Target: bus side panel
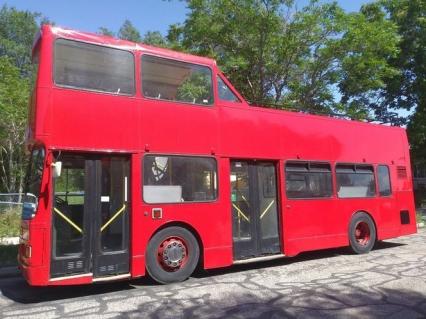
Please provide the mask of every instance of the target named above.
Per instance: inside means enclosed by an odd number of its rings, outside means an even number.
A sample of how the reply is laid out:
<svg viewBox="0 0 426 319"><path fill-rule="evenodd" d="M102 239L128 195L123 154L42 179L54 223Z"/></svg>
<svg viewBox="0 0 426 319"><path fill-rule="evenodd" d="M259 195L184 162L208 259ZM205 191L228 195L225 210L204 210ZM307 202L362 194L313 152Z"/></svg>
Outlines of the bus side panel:
<svg viewBox="0 0 426 319"><path fill-rule="evenodd" d="M201 241L201 256L204 268L212 268L228 266L232 264L232 242L231 211L229 195L229 159L218 159L218 179L219 191L217 201L194 203L160 204L150 204L143 202L141 188L135 186L133 193L134 211L132 219L132 276L139 276L144 274L145 270L140 268L145 267L144 260L146 255L146 251L150 238L160 229L169 225L179 225L194 231ZM154 219L152 215L153 209L162 209L162 218ZM134 167L141 166L142 161L142 157L138 156L134 156L133 161ZM133 178L142 181L140 168L135 168Z"/></svg>
<svg viewBox="0 0 426 319"><path fill-rule="evenodd" d="M413 196L412 192L408 191L398 193L398 213L399 221L401 225L400 228L400 232L397 236L412 234L417 232L416 218L416 214ZM408 221L404 215L408 215Z"/></svg>
<svg viewBox="0 0 426 319"><path fill-rule="evenodd" d="M217 219L216 228L212 228L213 224L203 222L204 227L200 227L200 235L207 244L204 248L204 256L203 260L205 269L207 269L228 266L233 263L232 238L232 212L230 194L231 194L230 185L230 163L229 158L221 158L218 162L218 183L219 187L218 192L218 199L219 203L218 211L212 214L213 219Z"/></svg>
<svg viewBox="0 0 426 319"><path fill-rule="evenodd" d="M117 150L121 151L134 150L138 148L138 138L140 130L139 119L138 113L141 112L137 106L136 97L130 97L99 93L56 87L51 90L51 105L56 106L50 110L52 115L53 120L50 133L51 135L51 141L54 146L70 149L101 150Z"/></svg>
<svg viewBox="0 0 426 319"><path fill-rule="evenodd" d="M220 152L226 156L239 159L265 159L278 161L282 157L281 150L282 140L285 138L281 131L282 123L282 118L273 116L268 112L262 110L254 113L252 109L245 107L239 106L231 107L225 106L220 108Z"/></svg>
<svg viewBox="0 0 426 319"><path fill-rule="evenodd" d="M151 153L196 155L195 154L211 156L213 154L218 153L218 121L217 108L214 106L203 106L167 101L147 99L142 99L140 105L141 113L141 126L136 128L141 134L141 141L140 146Z"/></svg>
<svg viewBox="0 0 426 319"><path fill-rule="evenodd" d="M132 250L135 255L133 256L135 269L131 275L141 275L143 271L138 268L143 264L136 260L141 254L146 255L146 251L150 238L160 229L169 226L179 226L184 227L190 230L195 230L196 236L199 235L204 268L211 268L227 266L232 264L231 225L229 219L229 214L222 203L199 203L201 204L181 205L168 205L164 204L152 205L142 204L140 211L142 211L143 221L138 225L134 225L132 229L137 229L137 233L134 235L133 245L137 247ZM152 209L157 209L162 208L162 219L152 219Z"/></svg>
<svg viewBox="0 0 426 319"><path fill-rule="evenodd" d="M287 201L286 209L284 217L284 224L286 236L285 253L288 256L293 256L301 252L347 246L349 245L348 231L350 222L353 215L358 212L365 212L371 216L379 231L380 226L380 217L378 213L378 204L374 198L369 198L365 199L338 199L303 201ZM313 205L310 205L311 201Z"/></svg>

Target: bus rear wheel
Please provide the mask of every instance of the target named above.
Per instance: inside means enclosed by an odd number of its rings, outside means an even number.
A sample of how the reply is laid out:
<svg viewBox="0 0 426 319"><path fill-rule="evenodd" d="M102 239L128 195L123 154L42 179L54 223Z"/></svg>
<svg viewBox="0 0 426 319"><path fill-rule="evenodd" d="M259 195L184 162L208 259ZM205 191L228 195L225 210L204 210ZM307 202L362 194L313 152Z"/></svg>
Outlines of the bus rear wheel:
<svg viewBox="0 0 426 319"><path fill-rule="evenodd" d="M193 272L198 264L200 252L198 244L196 239L192 233L186 229L181 227L173 226L161 230L153 236L148 245L146 260L146 265L149 275L156 281L164 284L183 281L189 277Z"/></svg>
<svg viewBox="0 0 426 319"><path fill-rule="evenodd" d="M353 252L357 254L362 254L370 252L374 245L376 240L376 229L373 221L369 215L365 213L361 212L354 215L351 221L349 229L349 233L350 247Z"/></svg>

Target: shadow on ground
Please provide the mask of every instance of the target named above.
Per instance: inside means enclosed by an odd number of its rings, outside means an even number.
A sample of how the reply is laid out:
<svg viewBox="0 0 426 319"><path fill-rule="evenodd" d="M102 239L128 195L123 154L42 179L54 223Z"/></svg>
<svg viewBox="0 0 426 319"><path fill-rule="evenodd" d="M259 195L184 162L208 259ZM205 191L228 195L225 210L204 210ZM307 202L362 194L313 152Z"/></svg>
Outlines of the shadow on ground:
<svg viewBox="0 0 426 319"><path fill-rule="evenodd" d="M25 304L37 303L74 298L100 295L113 292L131 290L140 288L141 289L154 286L160 286L149 278L145 278L128 281L118 282L100 283L88 285L72 286L32 287L25 282L23 278L13 278L0 280L0 290L2 295L15 302ZM287 265L308 260L313 260L334 257L350 253L347 248L339 248L337 249L332 249L303 253L295 257L279 259L275 260L241 265L236 265L231 267L207 271L201 270L196 271L193 276L197 279L201 279L223 274L242 272L252 269L259 269ZM404 245L404 244L384 242L379 242L374 249L387 249Z"/></svg>
<svg viewBox="0 0 426 319"><path fill-rule="evenodd" d="M275 291L275 297L263 298L250 293L244 294L233 294L220 300L209 300L208 296L179 299L170 299L155 303L149 302L140 304L136 310L120 313L120 318L140 318L143 314L150 318L248 318L270 319L275 318L305 318L309 319L324 318L389 318L398 319L425 318L426 312L426 295L407 290L381 289L373 294L370 290L357 289L355 293L353 287L348 287L347 292L343 294L336 290L324 288L319 292L312 291L296 292L292 294Z"/></svg>
<svg viewBox="0 0 426 319"><path fill-rule="evenodd" d="M287 265L301 262L309 260L317 260L327 258L337 257L343 255L353 255L354 253L347 247L340 248L337 248L322 250L307 252L302 253L294 257L283 258L267 261L246 264L242 264L224 268L208 270L209 271L199 270L194 273L192 277L201 278L230 273L234 273L254 269L266 268ZM406 244L380 241L375 245L374 250L380 250L393 248L407 245Z"/></svg>

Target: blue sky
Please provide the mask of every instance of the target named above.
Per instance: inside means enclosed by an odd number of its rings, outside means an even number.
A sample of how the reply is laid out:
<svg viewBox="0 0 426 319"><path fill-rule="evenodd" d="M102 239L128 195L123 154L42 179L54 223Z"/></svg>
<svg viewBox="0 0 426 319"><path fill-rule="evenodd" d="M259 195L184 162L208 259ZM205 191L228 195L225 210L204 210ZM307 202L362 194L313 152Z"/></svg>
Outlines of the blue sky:
<svg viewBox="0 0 426 319"><path fill-rule="evenodd" d="M0 7L4 4L15 7L21 10L27 10L40 12L58 25L84 31L95 32L102 26L114 31L118 30L125 19L129 19L142 34L148 31L159 31L166 35L169 24L184 22L187 11L185 1L173 0L164 1L162 0L123 0L119 1L107 0L24 0L0 0ZM361 5L372 1L362 0L341 0L337 2L347 11L358 11ZM297 0L298 8L303 7L309 0Z"/></svg>

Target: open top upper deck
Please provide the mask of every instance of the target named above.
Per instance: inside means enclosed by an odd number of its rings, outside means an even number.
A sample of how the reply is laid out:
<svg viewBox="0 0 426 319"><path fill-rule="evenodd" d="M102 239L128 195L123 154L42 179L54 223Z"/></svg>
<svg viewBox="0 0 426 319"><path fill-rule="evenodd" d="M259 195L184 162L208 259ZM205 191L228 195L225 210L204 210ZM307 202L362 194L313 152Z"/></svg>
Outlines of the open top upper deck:
<svg viewBox="0 0 426 319"><path fill-rule="evenodd" d="M39 57L39 69L36 87L31 106L29 144L42 143L53 149L105 152L140 152L146 151L162 153L219 154L244 158L290 158L333 159L343 161L363 161L378 162L388 159L405 161L408 156L406 152L407 140L403 129L323 116L250 106L221 73L214 60L104 36L44 25L39 40L35 45L34 54Z"/></svg>

